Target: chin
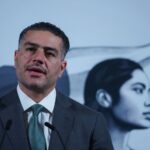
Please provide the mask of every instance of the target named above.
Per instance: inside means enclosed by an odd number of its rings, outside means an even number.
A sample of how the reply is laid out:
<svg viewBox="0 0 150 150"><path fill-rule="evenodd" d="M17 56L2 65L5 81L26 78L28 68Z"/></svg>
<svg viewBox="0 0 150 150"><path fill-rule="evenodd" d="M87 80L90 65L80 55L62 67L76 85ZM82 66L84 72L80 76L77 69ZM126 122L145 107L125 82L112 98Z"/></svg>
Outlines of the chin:
<svg viewBox="0 0 150 150"><path fill-rule="evenodd" d="M31 84L27 86L29 87L28 88L33 91L41 93L44 89L44 87L40 85L36 84Z"/></svg>
<svg viewBox="0 0 150 150"><path fill-rule="evenodd" d="M41 93L44 91L43 88L36 86L35 86L31 89L36 92Z"/></svg>
<svg viewBox="0 0 150 150"><path fill-rule="evenodd" d="M136 121L132 120L133 121L126 120L122 120L115 117L114 118L115 122L121 127L125 129L130 131L134 129L145 129L150 127L150 121L144 120L138 121L134 120Z"/></svg>
<svg viewBox="0 0 150 150"><path fill-rule="evenodd" d="M134 128L132 129L145 129L150 128L150 120L149 122L147 121L142 121L144 122L140 122L136 124L135 122L132 124L130 125Z"/></svg>

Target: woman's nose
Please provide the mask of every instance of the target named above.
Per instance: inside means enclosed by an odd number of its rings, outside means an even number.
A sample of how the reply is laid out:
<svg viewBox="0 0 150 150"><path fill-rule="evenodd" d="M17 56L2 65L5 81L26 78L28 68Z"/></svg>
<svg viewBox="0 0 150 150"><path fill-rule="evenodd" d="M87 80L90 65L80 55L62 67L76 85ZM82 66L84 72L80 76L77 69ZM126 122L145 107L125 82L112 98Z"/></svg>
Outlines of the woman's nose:
<svg viewBox="0 0 150 150"><path fill-rule="evenodd" d="M149 93L144 104L146 106L150 106L150 95Z"/></svg>

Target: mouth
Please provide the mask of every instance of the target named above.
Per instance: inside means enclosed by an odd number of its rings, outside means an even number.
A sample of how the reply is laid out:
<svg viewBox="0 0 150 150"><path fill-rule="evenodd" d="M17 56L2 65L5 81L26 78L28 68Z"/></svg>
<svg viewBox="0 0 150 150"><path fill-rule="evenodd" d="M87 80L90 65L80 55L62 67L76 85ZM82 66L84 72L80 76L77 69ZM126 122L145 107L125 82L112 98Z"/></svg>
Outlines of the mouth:
<svg viewBox="0 0 150 150"><path fill-rule="evenodd" d="M150 112L144 112L143 114L147 120L150 120Z"/></svg>
<svg viewBox="0 0 150 150"><path fill-rule="evenodd" d="M36 66L30 66L32 67L28 67L27 70L30 74L32 77L38 77L44 74L45 75L46 74L46 70L42 67Z"/></svg>

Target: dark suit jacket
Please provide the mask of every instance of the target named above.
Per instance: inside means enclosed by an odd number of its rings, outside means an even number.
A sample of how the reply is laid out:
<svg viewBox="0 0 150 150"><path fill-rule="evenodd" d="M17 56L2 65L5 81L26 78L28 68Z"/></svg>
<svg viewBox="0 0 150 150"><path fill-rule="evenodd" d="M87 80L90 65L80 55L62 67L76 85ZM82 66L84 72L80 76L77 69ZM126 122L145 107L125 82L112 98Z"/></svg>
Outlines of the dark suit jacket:
<svg viewBox="0 0 150 150"><path fill-rule="evenodd" d="M60 134L64 144L65 144L66 150L113 150L109 134L108 133L104 119L102 115L96 112L91 110L84 106L66 97L57 91L56 102L54 109L53 124ZM2 136L5 132L4 128L6 125L8 120L13 120L9 130L6 133L6 135L2 144L0 150L29 150L29 145L27 135L27 129L25 124L24 113L18 96L16 90L13 90L12 92L0 98L0 141L2 140ZM54 130L51 135L50 146L50 150L63 150L63 147L58 136Z"/></svg>

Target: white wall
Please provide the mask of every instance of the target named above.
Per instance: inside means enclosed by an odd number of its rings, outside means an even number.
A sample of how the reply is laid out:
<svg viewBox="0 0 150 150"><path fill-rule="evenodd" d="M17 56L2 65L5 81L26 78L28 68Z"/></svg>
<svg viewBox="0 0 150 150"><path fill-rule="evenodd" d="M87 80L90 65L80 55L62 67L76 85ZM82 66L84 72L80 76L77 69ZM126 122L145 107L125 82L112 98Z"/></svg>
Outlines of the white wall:
<svg viewBox="0 0 150 150"><path fill-rule="evenodd" d="M7 64L13 64L13 55L14 51L17 47L17 43L19 34L22 29L27 26L35 22L42 21L48 21L53 23L57 25L63 29L69 37L71 43L71 47L88 46L99 46L103 45L110 46L131 46L144 44L150 42L150 1L148 0L88 0L24 0L26 1L16 0L11 1L9 0L0 0L0 21L1 19L0 28L0 66Z"/></svg>

